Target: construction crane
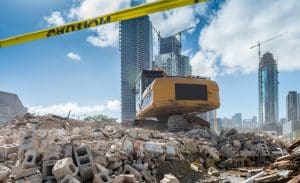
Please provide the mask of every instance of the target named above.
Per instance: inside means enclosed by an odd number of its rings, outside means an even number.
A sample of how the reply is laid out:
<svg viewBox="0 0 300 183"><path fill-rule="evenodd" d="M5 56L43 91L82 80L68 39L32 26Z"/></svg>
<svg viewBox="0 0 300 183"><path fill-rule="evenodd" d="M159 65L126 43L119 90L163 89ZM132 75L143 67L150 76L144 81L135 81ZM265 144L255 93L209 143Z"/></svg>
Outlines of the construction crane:
<svg viewBox="0 0 300 183"><path fill-rule="evenodd" d="M170 36L168 37L171 37L179 35L180 48L180 52L181 52L182 46L182 35L183 33L192 29L196 27L190 27L188 28L183 30L179 32L177 32L177 33ZM160 50L160 41L162 37L161 36L160 31L158 31L153 25L153 30L157 33L158 37L158 50Z"/></svg>
<svg viewBox="0 0 300 183"><path fill-rule="evenodd" d="M181 50L182 48L182 35L183 33L188 31L196 27L190 27L188 28L183 30L173 35L174 36L175 36L179 35L180 47Z"/></svg>
<svg viewBox="0 0 300 183"><path fill-rule="evenodd" d="M161 36L160 31L159 31L153 26L152 26L154 31L157 33L158 37L158 52L160 49L160 44Z"/></svg>
<svg viewBox="0 0 300 183"><path fill-rule="evenodd" d="M281 37L286 34L288 33L286 32L285 32L281 34L274 37L273 37L261 42L259 40L257 44L252 46L252 47L249 48L252 49L256 47L258 47L258 52L259 62L261 58L261 45L266 43L277 38Z"/></svg>

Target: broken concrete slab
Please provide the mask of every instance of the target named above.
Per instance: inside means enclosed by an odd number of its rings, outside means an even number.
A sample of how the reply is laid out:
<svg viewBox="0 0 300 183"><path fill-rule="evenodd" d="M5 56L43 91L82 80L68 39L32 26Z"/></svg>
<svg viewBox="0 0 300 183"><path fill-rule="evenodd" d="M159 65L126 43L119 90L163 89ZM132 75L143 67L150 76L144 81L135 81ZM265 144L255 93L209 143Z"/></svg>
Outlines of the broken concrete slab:
<svg viewBox="0 0 300 183"><path fill-rule="evenodd" d="M164 174L164 178L159 182L162 183L180 183L178 179L174 176L170 174L166 174L165 176Z"/></svg>
<svg viewBox="0 0 300 183"><path fill-rule="evenodd" d="M34 149L28 149L30 150L26 151L24 160L22 165L25 169L30 168L36 167L37 165L37 163L39 156L38 152Z"/></svg>
<svg viewBox="0 0 300 183"><path fill-rule="evenodd" d="M130 165L126 165L125 164L123 173L126 174L130 174L135 176L138 181L142 181L143 180L142 178L142 174L131 166Z"/></svg>
<svg viewBox="0 0 300 183"><path fill-rule="evenodd" d="M117 176L116 176L112 182L113 183L139 183L139 181L137 181L135 176L134 175L122 174Z"/></svg>
<svg viewBox="0 0 300 183"><path fill-rule="evenodd" d="M45 181L55 181L56 179L52 172L52 170L57 161L58 160L45 160L47 161L43 161L42 170L42 174L44 182Z"/></svg>
<svg viewBox="0 0 300 183"><path fill-rule="evenodd" d="M58 160L55 164L52 170L53 175L54 175L57 180L61 180L65 175L69 174L73 176L76 176L78 172L78 169L73 162L74 161L70 158L66 158L64 159Z"/></svg>
<svg viewBox="0 0 300 183"><path fill-rule="evenodd" d="M0 182L5 182L9 177L11 173L11 171L8 167L1 165L0 166Z"/></svg>
<svg viewBox="0 0 300 183"><path fill-rule="evenodd" d="M71 175L70 174L66 174L61 181L58 182L61 183L81 183L81 181L80 181Z"/></svg>
<svg viewBox="0 0 300 183"><path fill-rule="evenodd" d="M3 144L1 145L0 146L0 157L3 158L8 158L9 155L13 153L17 153L18 151L19 145L17 144Z"/></svg>

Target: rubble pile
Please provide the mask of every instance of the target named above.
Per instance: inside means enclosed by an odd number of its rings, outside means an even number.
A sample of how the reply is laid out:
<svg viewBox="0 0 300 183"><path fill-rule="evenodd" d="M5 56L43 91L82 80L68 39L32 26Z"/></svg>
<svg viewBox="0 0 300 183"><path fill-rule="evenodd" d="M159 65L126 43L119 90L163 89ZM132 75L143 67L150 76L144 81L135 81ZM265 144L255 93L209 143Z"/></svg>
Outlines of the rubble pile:
<svg viewBox="0 0 300 183"><path fill-rule="evenodd" d="M296 179L299 172L299 150L298 146L285 150L283 144L276 142L270 137L264 134L239 134L235 129L222 133L220 137L203 127L184 132L171 133L127 127L114 123L99 123L67 119L52 115L37 117L28 115L22 118L18 118L0 127L0 162L0 182L30 182L34 183L43 182L75 183L80 182L105 183L124 183L153 182L171 183L186 182L218 182L222 181L233 182L242 167L266 167L265 169L247 170L247 174L240 173L239 180L253 180L276 174L277 180L283 180ZM228 174L229 171L235 171L235 173ZM253 178L256 173L261 175Z"/></svg>
<svg viewBox="0 0 300 183"><path fill-rule="evenodd" d="M258 133L250 133L240 134L234 129L232 129L227 132L222 134L219 139L218 144L223 157L222 158L227 160L222 162L220 166L227 168L251 167L258 166L263 166L268 165L276 159L276 158L287 154L286 150L281 148L285 145L284 144L274 140L273 138L266 134Z"/></svg>

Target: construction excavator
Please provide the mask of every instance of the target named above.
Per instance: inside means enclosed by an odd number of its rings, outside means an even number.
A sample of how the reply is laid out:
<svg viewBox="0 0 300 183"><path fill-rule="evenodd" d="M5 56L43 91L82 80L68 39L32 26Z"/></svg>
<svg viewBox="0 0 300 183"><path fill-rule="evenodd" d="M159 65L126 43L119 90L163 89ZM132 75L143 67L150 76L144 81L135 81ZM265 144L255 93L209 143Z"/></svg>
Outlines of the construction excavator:
<svg viewBox="0 0 300 183"><path fill-rule="evenodd" d="M134 123L135 126L142 127L153 126L154 122L148 119L155 118L158 120L158 125L154 126L154 128L171 131L172 132L187 130L199 125L203 127L210 128L209 122L197 117L196 114L204 113L216 109L220 106L219 93L219 89L217 83L208 78L198 77L188 77L168 76L162 71L150 71L144 70L137 79L136 84L136 109L137 107L136 119Z"/></svg>
<svg viewBox="0 0 300 183"><path fill-rule="evenodd" d="M137 88L137 108L138 110L136 115L137 119L134 123L138 124L139 122L146 123L145 119L153 117L157 118L159 122L159 126L165 126L171 131L178 131L186 129L191 124L194 122L200 122L202 126L210 127L209 126L208 122L202 121L194 115L216 109L220 106L219 97L219 91L217 83L207 78L195 77L182 77L166 76L161 70L159 75L156 72L155 77L146 78L148 83L144 83L145 78L142 73L140 79L142 80L137 84L141 84ZM57 36L64 34L110 23L139 17L158 12L180 7L195 4L200 2L204 2L207 0L161 0L154 2L134 7L98 17L70 23L63 25L25 34L0 40L0 48L46 38ZM181 39L181 31L179 34ZM156 71L148 71L152 73Z"/></svg>

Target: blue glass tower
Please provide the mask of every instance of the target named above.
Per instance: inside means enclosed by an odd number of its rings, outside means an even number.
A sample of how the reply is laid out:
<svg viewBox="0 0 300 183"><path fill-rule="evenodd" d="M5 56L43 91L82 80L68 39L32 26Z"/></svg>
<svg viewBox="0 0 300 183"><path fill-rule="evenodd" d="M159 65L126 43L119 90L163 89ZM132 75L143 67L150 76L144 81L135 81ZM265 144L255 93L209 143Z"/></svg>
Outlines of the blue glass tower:
<svg viewBox="0 0 300 183"><path fill-rule="evenodd" d="M132 122L135 118L136 111L135 100L135 81L139 73L143 70L148 70L152 68L152 57L153 52L152 43L152 25L149 16L145 16L125 21L121 21L120 26L120 41L121 65L121 114L122 122ZM139 5L145 2L144 0L132 0L130 5L134 6Z"/></svg>
<svg viewBox="0 0 300 183"><path fill-rule="evenodd" d="M279 121L278 110L278 74L277 63L272 54L268 52L266 52L262 57L259 64L258 76L259 84L259 120L261 124L265 124L276 123Z"/></svg>

